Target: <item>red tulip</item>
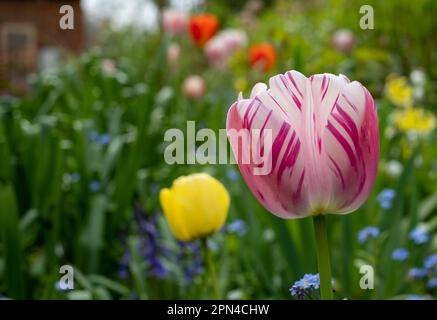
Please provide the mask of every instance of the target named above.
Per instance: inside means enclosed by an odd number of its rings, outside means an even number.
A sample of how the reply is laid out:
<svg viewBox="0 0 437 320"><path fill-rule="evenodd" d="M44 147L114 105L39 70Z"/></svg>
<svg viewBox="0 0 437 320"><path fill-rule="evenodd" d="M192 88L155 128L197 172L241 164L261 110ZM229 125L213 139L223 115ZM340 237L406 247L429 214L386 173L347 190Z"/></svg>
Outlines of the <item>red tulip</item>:
<svg viewBox="0 0 437 320"><path fill-rule="evenodd" d="M215 35L219 27L219 22L217 18L213 15L208 13L201 14L192 16L189 22L189 29L191 37L195 44L201 47L210 39Z"/></svg>
<svg viewBox="0 0 437 320"><path fill-rule="evenodd" d="M252 45L249 50L249 64L253 67L260 68L264 71L268 71L272 69L276 64L277 56L275 48L271 44L267 43Z"/></svg>

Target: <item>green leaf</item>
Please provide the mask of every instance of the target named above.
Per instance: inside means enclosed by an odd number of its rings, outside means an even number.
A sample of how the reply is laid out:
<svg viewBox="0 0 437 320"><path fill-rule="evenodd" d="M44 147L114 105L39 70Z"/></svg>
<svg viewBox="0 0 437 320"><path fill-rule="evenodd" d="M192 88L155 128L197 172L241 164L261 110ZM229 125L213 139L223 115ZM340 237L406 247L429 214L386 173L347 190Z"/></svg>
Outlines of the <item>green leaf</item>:
<svg viewBox="0 0 437 320"><path fill-rule="evenodd" d="M405 166L403 171L398 181L397 185L395 189L396 194L393 200L393 204L392 208L383 214L380 221L379 228L382 230L386 230L388 229L395 230L398 224L400 223L403 206L404 195L405 191L408 186L408 180L410 179L411 173L414 169L414 163L418 150L416 149L412 154L410 158Z"/></svg>
<svg viewBox="0 0 437 320"><path fill-rule="evenodd" d="M434 209L437 208L437 191L430 196L426 198L419 204L418 213L418 217L421 221L427 219Z"/></svg>
<svg viewBox="0 0 437 320"><path fill-rule="evenodd" d="M87 261L87 266L86 270L91 273L97 272L99 263L100 251L104 245L104 235L106 216L107 203L108 201L106 196L99 194L92 199L91 209L89 214L87 223L83 232L80 237L80 244L85 249L83 253L86 256L82 256L83 260L81 261Z"/></svg>
<svg viewBox="0 0 437 320"><path fill-rule="evenodd" d="M23 249L21 245L21 234L15 193L11 185L0 185L0 238L4 248L5 270L4 279L7 289L6 293L8 297L16 299L21 299L25 298L25 277L24 266Z"/></svg>
<svg viewBox="0 0 437 320"><path fill-rule="evenodd" d="M280 248L281 248L283 253L287 260L292 276L297 279L298 277L302 276L302 269L301 265L295 244L289 233L288 229L286 225L286 221L278 218L272 215L270 215L274 227L278 238Z"/></svg>
<svg viewBox="0 0 437 320"><path fill-rule="evenodd" d="M121 295L125 295L129 294L129 289L117 282L103 276L99 275L90 275L88 278L93 284L100 285Z"/></svg>

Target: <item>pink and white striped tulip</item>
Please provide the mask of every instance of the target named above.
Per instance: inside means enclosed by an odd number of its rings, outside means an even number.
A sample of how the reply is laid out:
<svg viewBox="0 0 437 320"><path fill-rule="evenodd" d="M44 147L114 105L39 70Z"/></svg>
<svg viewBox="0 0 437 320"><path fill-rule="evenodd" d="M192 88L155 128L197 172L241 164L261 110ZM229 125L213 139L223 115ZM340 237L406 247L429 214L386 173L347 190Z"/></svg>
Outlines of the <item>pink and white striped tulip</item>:
<svg viewBox="0 0 437 320"><path fill-rule="evenodd" d="M374 100L366 88L357 81L350 82L344 75L317 74L308 78L295 70L272 77L269 82L269 89L265 83L256 83L249 99L243 99L241 93L238 100L229 109L227 119L227 128L228 134L242 129L252 133L255 128L261 138L266 130L272 133L271 146L267 147L258 141L249 133L251 143L239 143L239 139L229 139L236 159L243 177L256 198L268 211L282 218L299 218L320 214L345 214L353 211L362 205L371 191L376 177L379 153L379 132L377 115ZM260 165L253 160L254 151L258 154L269 153L272 167L266 175L254 175L254 169ZM242 158L251 159L245 163Z"/></svg>

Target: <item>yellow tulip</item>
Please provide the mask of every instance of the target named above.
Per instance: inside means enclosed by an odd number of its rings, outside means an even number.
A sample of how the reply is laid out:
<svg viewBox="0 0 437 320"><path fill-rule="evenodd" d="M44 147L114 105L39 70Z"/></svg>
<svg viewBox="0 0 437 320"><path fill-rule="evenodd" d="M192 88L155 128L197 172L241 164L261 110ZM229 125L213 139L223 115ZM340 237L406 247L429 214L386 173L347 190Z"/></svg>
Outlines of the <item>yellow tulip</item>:
<svg viewBox="0 0 437 320"><path fill-rule="evenodd" d="M409 108L401 110L397 110L393 115L393 121L396 128L400 131L410 133L421 134L425 135L428 134L434 130L436 126L436 119L434 115L430 112L425 110L426 109L415 107L417 108Z"/></svg>
<svg viewBox="0 0 437 320"><path fill-rule="evenodd" d="M171 188L165 188L160 191L160 201L166 218L175 237L181 241L190 241L204 237L217 231L222 227L226 219L230 202L230 198L226 189L219 181L205 173L199 173L177 178L173 183Z"/></svg>
<svg viewBox="0 0 437 320"><path fill-rule="evenodd" d="M386 94L389 100L394 104L401 107L409 107L413 102L413 91L412 87L408 83L407 78L401 77L389 76L386 86Z"/></svg>

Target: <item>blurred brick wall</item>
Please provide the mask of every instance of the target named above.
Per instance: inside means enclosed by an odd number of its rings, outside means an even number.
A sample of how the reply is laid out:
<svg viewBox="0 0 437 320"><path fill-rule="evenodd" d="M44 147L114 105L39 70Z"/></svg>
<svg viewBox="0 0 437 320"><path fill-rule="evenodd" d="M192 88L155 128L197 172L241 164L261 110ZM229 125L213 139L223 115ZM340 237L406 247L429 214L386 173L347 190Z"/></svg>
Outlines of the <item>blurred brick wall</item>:
<svg viewBox="0 0 437 320"><path fill-rule="evenodd" d="M54 47L58 48L63 52L78 53L83 50L85 45L84 32L84 20L79 0L0 0L0 73L0 91L5 82L20 82L23 77L36 69L39 50L45 47ZM74 10L74 30L62 30L59 26L59 20L65 14L60 14L59 10L62 5L71 5ZM27 35L24 40L19 37L15 40L10 37L6 40L5 34L9 34L12 29L14 34L16 32L22 32ZM23 42L26 42L26 50L17 49L11 50L11 47L16 48L23 47ZM29 42L29 38L33 39Z"/></svg>

